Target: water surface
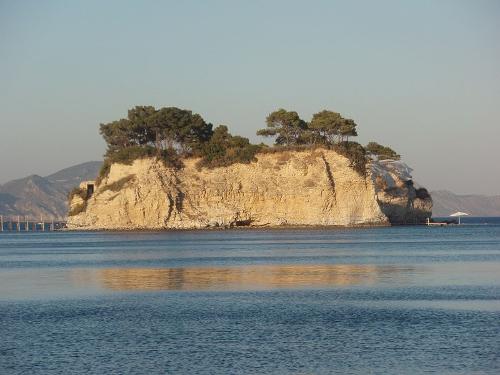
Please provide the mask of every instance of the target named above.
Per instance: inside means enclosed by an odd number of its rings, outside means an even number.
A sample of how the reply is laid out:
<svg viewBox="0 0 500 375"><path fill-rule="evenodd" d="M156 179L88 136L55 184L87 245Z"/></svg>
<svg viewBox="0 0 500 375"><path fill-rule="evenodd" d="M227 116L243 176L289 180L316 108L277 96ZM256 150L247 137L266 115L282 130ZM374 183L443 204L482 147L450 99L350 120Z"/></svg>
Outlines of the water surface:
<svg viewBox="0 0 500 375"><path fill-rule="evenodd" d="M0 233L0 374L131 373L135 374L194 373L277 374L497 374L500 370L500 220L490 219L462 226L432 228L424 227L288 230L233 230L227 231L127 233Z"/></svg>

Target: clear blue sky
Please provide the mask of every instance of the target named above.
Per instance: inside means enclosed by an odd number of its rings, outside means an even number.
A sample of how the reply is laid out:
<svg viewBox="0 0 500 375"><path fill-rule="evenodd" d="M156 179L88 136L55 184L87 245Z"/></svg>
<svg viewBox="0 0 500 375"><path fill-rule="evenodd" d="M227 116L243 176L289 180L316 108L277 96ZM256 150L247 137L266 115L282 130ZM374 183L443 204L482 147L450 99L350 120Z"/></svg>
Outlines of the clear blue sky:
<svg viewBox="0 0 500 375"><path fill-rule="evenodd" d="M269 112L280 107L298 111L307 121L314 112L327 108L337 111L358 122L361 144L373 140L393 146L414 170L416 180L431 189L448 189L460 193L500 194L500 1L256 1L0 1L0 183L33 173L44 175L80 162L100 159L105 148L98 132L98 125L125 116L127 109L135 105L176 106L193 110L214 124L227 124L233 132L258 140L254 135Z"/></svg>

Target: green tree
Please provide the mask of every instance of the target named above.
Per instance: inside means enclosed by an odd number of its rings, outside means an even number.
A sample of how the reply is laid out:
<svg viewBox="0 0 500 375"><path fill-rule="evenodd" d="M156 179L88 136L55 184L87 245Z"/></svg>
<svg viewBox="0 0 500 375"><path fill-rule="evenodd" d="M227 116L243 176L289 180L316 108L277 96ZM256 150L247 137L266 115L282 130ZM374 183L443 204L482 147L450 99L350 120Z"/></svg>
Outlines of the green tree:
<svg viewBox="0 0 500 375"><path fill-rule="evenodd" d="M348 141L348 136L357 136L356 127L356 123L352 120L343 118L339 113L327 110L324 110L315 114L314 115L308 127L315 133L314 142L318 143L335 144L333 143L344 141L345 137Z"/></svg>
<svg viewBox="0 0 500 375"><path fill-rule="evenodd" d="M155 134L151 132L150 128L148 125L148 119L157 112L155 108L150 106L136 106L128 111L128 115L126 119L122 119L105 124L100 124L100 132L108 146L108 153L112 153L124 148L140 145L154 144L155 140Z"/></svg>
<svg viewBox="0 0 500 375"><path fill-rule="evenodd" d="M194 152L196 153L201 150L202 146L211 139L213 132L211 123L206 123L200 115L191 113L191 111L183 110L184 111L177 124L176 135L175 139L184 152Z"/></svg>
<svg viewBox="0 0 500 375"><path fill-rule="evenodd" d="M357 129L356 131L357 124L351 119L344 119L341 124L339 129L339 133L341 140L342 141L346 140L345 141L349 142L349 137L352 136L357 136Z"/></svg>
<svg viewBox="0 0 500 375"><path fill-rule="evenodd" d="M151 134L155 134L155 147L159 149L177 149L185 153L199 149L200 145L209 140L212 134L212 125L206 123L200 115L191 113L191 111L180 109L176 107L162 108L146 119L146 126Z"/></svg>
<svg viewBox="0 0 500 375"><path fill-rule="evenodd" d="M378 143L374 142L369 142L365 147L366 151L373 156L377 157L378 160L382 160L389 159L398 160L400 159L400 155L398 154L392 149L390 147L384 146Z"/></svg>
<svg viewBox="0 0 500 375"><path fill-rule="evenodd" d="M190 111L173 107L162 108L158 110L151 106L136 106L128 111L127 118L100 125L100 132L108 146L106 156L116 161L124 161L139 155L146 156L156 155L161 158L178 159L178 152L185 154L200 153L201 146L212 137L212 125L205 122L201 116Z"/></svg>
<svg viewBox="0 0 500 375"><path fill-rule="evenodd" d="M202 158L200 162L200 166L214 167L225 166L235 163L249 163L255 159L255 154L261 148L256 145L252 145L248 139L240 136L234 136L229 133L227 126L223 125L220 125L214 129L211 140L204 145L202 151Z"/></svg>
<svg viewBox="0 0 500 375"><path fill-rule="evenodd" d="M366 152L365 148L361 145L359 143L350 141L350 142L343 141L338 143L334 144L333 149L338 153L347 157L350 161L350 166L356 170L359 174L365 176L366 174L366 165L367 161Z"/></svg>
<svg viewBox="0 0 500 375"><path fill-rule="evenodd" d="M131 130L135 135L138 143L142 145L153 144L156 142L156 135L155 131L151 129L148 125L148 119L157 112L154 106L137 106L127 111L129 112L127 117L130 122Z"/></svg>
<svg viewBox="0 0 500 375"><path fill-rule="evenodd" d="M128 119L122 119L106 124L100 124L100 133L103 137L108 147L107 152L113 152L119 149L132 146L132 145L137 144L137 138Z"/></svg>
<svg viewBox="0 0 500 375"><path fill-rule="evenodd" d="M258 131L256 135L265 136L276 136L275 144L280 145L289 145L304 144L304 133L307 129L307 123L301 119L296 111L288 111L284 109L280 109L273 112L267 116L266 121L267 128Z"/></svg>

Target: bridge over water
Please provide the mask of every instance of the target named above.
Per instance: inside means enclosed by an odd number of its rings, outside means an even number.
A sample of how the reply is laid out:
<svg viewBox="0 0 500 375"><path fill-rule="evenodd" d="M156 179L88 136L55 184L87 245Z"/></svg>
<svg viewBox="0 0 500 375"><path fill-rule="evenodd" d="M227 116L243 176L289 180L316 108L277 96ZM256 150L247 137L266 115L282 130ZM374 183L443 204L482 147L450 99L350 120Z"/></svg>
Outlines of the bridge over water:
<svg viewBox="0 0 500 375"><path fill-rule="evenodd" d="M39 221L26 216L8 216L0 215L0 232L10 231L27 232L52 231L62 229L66 227L66 221L54 220L45 220L42 216Z"/></svg>

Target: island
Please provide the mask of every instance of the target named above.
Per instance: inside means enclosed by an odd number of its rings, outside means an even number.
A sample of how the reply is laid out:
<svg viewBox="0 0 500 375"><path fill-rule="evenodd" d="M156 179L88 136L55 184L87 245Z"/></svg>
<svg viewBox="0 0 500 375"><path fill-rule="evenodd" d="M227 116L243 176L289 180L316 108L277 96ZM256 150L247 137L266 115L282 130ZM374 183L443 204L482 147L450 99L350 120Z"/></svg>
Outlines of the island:
<svg viewBox="0 0 500 375"><path fill-rule="evenodd" d="M103 166L96 180L84 182L69 194L68 228L76 230L144 230L250 227L392 225L424 224L432 215L432 199L425 188L415 186L410 169L391 148L372 142L364 146L349 139L357 135L357 124L336 112L324 110L313 115L309 122L302 120L296 112L279 109L266 117L267 128L257 131L258 135L275 138L274 146L251 144L247 138L230 134L227 126L221 125L215 127L190 110L169 107L157 109L148 105L130 109L126 118L100 125L100 131L108 146Z"/></svg>

